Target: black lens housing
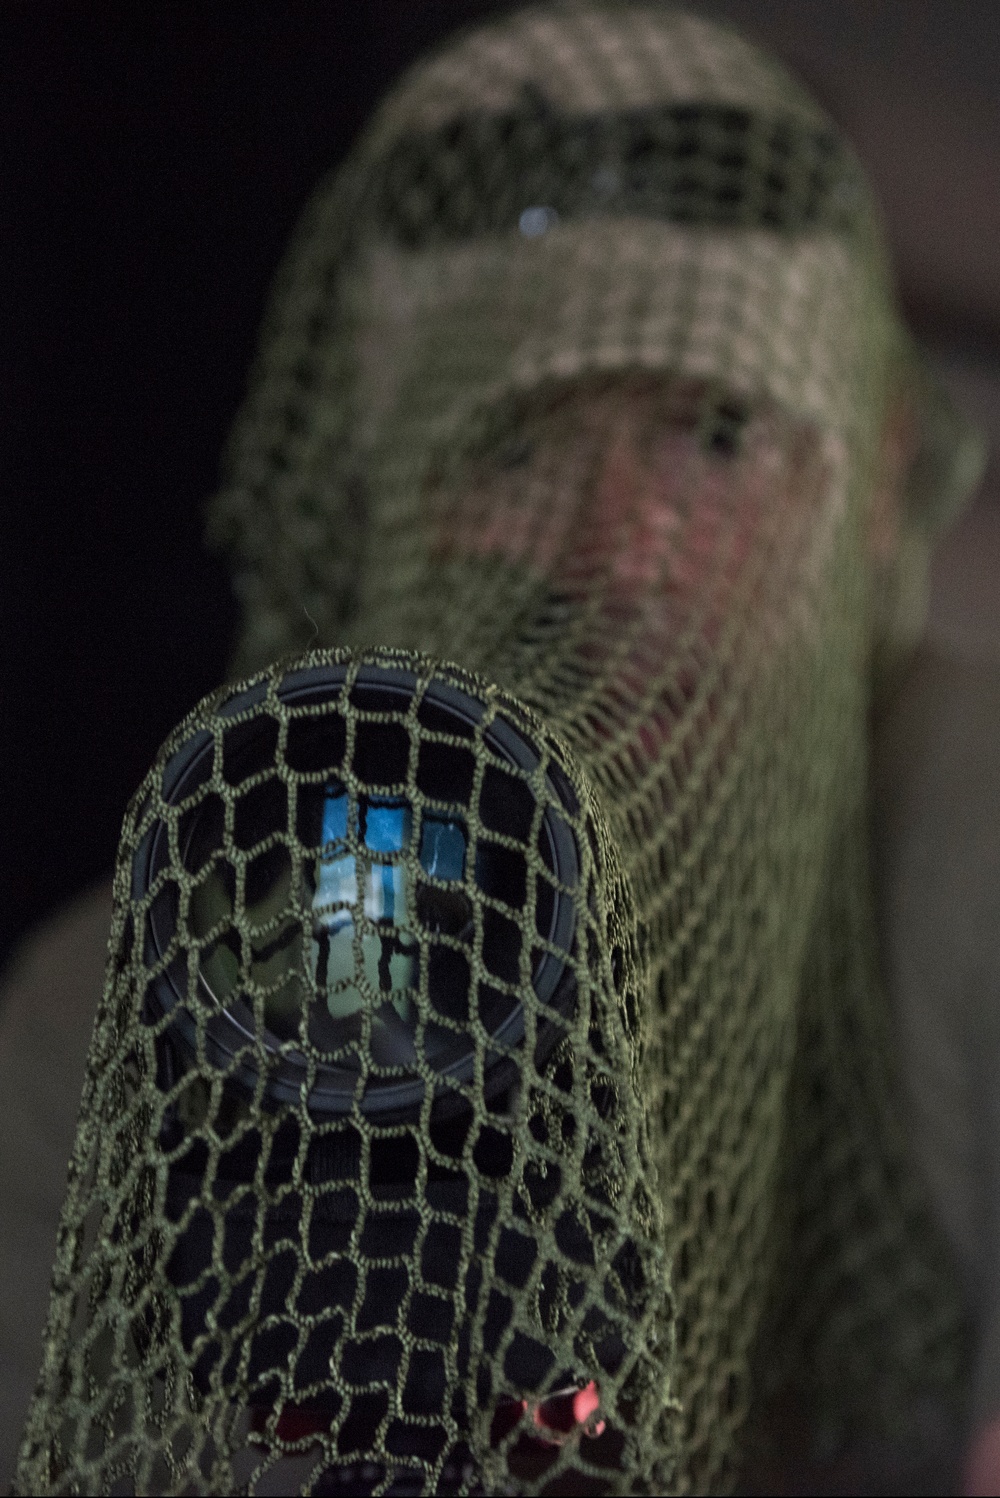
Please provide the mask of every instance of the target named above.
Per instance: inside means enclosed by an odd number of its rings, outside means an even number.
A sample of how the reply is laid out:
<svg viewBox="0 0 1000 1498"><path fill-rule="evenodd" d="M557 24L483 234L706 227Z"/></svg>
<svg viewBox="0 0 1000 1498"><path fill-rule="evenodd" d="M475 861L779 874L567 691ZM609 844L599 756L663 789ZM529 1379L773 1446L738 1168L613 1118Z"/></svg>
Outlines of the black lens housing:
<svg viewBox="0 0 1000 1498"><path fill-rule="evenodd" d="M535 804L527 778L540 764L541 754L523 730L498 714L483 725L487 705L448 681L437 677L423 688L417 712L428 732L450 734L471 743L478 732L489 755L478 804L482 822L500 839L479 838L474 883L487 894L513 905L524 892L523 863L502 840L523 838ZM286 756L304 807L327 778L342 772L345 691L360 712L406 713L418 687L414 672L366 664L350 680L347 664L331 663L289 671L276 689L280 703L305 712L291 720ZM579 884L579 854L569 822L553 811L561 804L572 817L578 806L568 781L550 760L545 772L549 803L543 812L537 848L555 880L540 881L535 923L542 942L567 955L564 961L540 943L533 963L532 987L550 1014L570 1011L576 987L571 963L576 921L573 892ZM278 723L265 709L266 683L257 683L227 700L219 716L235 720L224 736L223 773L236 781L258 775L245 800L279 832L285 787L265 772L275 761ZM178 1074L195 1054L198 1027L187 1005L188 969L183 950L163 967L180 922L169 881L150 907L145 936L147 965L160 967L147 992L148 1017L153 1023L170 1013L171 1073ZM517 926L488 909L484 953L501 980L494 989L481 981L476 997L488 1032L499 1048L486 1056L487 1091L491 1096L509 1086L518 1065L511 1055L526 1035L524 1005L511 996L519 964L508 948ZM359 1099L358 1073L341 1064L319 1064L307 1099L310 1112L321 1117L344 1116L358 1101L363 1113L389 1122L418 1114L426 1086L420 1074L370 1078ZM181 859L203 857L196 843L221 842L222 827L211 828L211 796L196 796L214 772L214 737L203 727L175 752L162 771L162 794L169 805L193 804L180 818ZM212 1064L229 1073L244 1094L256 1091L259 1036L251 1003L236 991L222 1006L200 968L198 986L208 1006L216 1006L205 1026L206 1050ZM408 738L398 716L393 723L358 719L352 765L359 779L391 788L405 778ZM472 785L453 746L422 738L418 785L427 795L458 806L467 805ZM265 1093L267 1107L299 1103L309 1074L305 1056L267 1030L262 1038L269 1053ZM133 898L143 897L171 862L168 825L160 819L148 830L133 860ZM474 1074L475 1051L472 1045L442 1063L434 1112L466 1111L462 1093L453 1083L469 1084ZM542 1060L565 1028L543 1017L536 1031L536 1063ZM426 908L447 910L447 895L429 883L417 893ZM249 827L244 836L252 843L259 828ZM235 837L240 837L238 801Z"/></svg>

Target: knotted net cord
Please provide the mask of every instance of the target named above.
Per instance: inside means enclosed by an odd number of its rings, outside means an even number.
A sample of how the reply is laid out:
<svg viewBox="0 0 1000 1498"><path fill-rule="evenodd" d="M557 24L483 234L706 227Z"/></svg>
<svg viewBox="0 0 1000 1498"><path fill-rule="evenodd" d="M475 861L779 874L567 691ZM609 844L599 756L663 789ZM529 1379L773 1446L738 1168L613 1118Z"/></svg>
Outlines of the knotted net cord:
<svg viewBox="0 0 1000 1498"><path fill-rule="evenodd" d="M731 1489L755 1418L789 1384L829 1419L906 1427L922 1391L960 1389L962 1318L893 1114L890 1039L879 986L866 863L866 724L876 654L903 624L873 562L870 535L896 403L922 383L893 307L876 214L856 162L817 107L773 64L730 32L654 5L551 4L466 34L417 67L389 98L343 171L316 196L282 271L210 528L232 551L245 616L232 683L203 701L169 739L125 815L106 988L96 1023L59 1244L43 1366L22 1449L16 1492L687 1492ZM975 475L975 445L938 406L908 453L912 512L928 532Z"/></svg>

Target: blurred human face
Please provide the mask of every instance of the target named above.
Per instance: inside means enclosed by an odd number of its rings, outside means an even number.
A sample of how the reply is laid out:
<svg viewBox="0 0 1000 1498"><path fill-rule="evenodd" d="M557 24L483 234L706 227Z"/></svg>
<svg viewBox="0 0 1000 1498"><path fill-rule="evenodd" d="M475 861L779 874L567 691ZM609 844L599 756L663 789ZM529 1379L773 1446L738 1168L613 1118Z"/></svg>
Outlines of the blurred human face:
<svg viewBox="0 0 1000 1498"><path fill-rule="evenodd" d="M613 678L619 695L647 696L658 674L669 674L675 697L689 700L698 686L694 660L706 661L723 648L727 625L735 614L762 649L771 650L789 632L781 581L819 564L832 488L828 453L817 430L764 401L756 404L696 381L668 381L642 376L565 389L525 412L513 432L470 465L459 488L438 510L437 552L441 557L510 563L545 584L546 596L577 604L587 619L571 647L593 683ZM639 728L649 750L669 735L672 710L650 701L654 730Z"/></svg>

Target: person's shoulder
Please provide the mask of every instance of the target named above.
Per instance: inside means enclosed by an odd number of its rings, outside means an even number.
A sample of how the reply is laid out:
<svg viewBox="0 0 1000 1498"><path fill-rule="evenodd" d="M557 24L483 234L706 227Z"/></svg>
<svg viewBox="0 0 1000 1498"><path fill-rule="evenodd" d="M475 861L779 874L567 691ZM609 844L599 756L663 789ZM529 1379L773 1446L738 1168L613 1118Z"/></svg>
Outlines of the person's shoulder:
<svg viewBox="0 0 1000 1498"><path fill-rule="evenodd" d="M873 785L877 851L888 864L925 854L930 861L925 873L932 876L934 868L953 877L959 872L952 861L958 858L972 877L975 863L995 861L1000 849L1000 660L992 655L970 656L928 643L917 654L908 673L878 723L874 738Z"/></svg>
<svg viewBox="0 0 1000 1498"><path fill-rule="evenodd" d="M21 941L0 977L0 1488L6 1492L39 1358L60 1209L65 1189L67 1164L73 1144L89 1043L102 988L111 914L111 879L83 890L42 921Z"/></svg>
<svg viewBox="0 0 1000 1498"><path fill-rule="evenodd" d="M44 1045L51 1064L59 1065L71 1055L82 1064L102 988L111 918L111 882L109 878L84 889L50 914L22 939L0 975L0 1048L9 1058L12 1048Z"/></svg>
<svg viewBox="0 0 1000 1498"><path fill-rule="evenodd" d="M910 1069L921 1072L913 1090L924 1098L965 1077L975 1050L996 1044L1000 1034L993 1019L1000 971L1000 658L991 654L970 655L929 644L923 646L878 726L874 744L872 826L873 863L883 970L904 1046L911 1045ZM952 1101L944 1111L953 1120L966 1104Z"/></svg>

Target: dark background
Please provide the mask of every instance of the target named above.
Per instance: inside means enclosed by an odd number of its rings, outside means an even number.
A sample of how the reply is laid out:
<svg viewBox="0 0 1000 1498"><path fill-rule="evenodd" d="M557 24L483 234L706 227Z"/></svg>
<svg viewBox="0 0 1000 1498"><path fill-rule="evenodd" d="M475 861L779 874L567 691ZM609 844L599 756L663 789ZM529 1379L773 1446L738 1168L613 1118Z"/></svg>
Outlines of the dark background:
<svg viewBox="0 0 1000 1498"><path fill-rule="evenodd" d="M123 808L167 732L223 674L236 618L223 565L202 549L202 506L216 483L220 451L243 390L269 281L293 223L318 178L340 159L380 94L418 53L461 23L510 8L504 0L212 0L133 0L127 5L0 0L0 371L4 414L0 464L2 655L0 659L0 961L26 927L111 867ZM884 197L910 319L944 360L973 362L987 406L1000 353L1000 9L993 0L930 4L930 0L734 0L690 7L734 19L787 57L853 135Z"/></svg>

